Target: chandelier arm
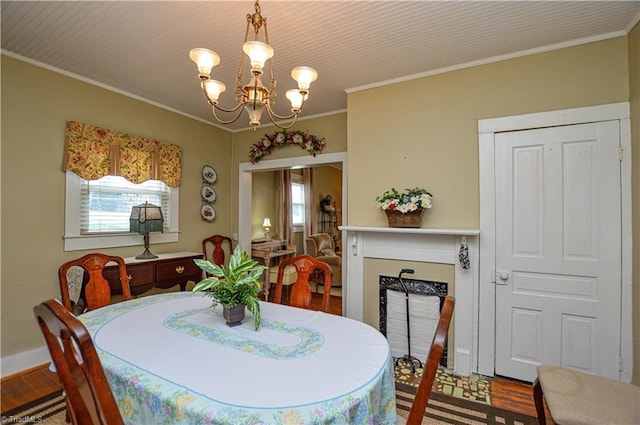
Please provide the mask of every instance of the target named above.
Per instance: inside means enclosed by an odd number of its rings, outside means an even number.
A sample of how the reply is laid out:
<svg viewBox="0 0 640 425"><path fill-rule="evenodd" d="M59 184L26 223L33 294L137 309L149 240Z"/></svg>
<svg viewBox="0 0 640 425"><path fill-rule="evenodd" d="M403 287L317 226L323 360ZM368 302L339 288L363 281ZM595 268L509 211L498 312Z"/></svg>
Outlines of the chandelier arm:
<svg viewBox="0 0 640 425"><path fill-rule="evenodd" d="M274 113L268 105L264 105L270 120L273 124L282 129L288 129L294 126L297 121L298 113L294 113L289 116L285 116L283 117L278 115ZM288 125L281 124L276 121L279 120L283 120L290 119L293 118L292 122Z"/></svg>
<svg viewBox="0 0 640 425"><path fill-rule="evenodd" d="M241 109L244 105L244 103L240 102L234 108L230 109L228 109L221 107L218 105L210 102L211 105L216 109L223 112L228 113L234 112L240 109L240 113L242 111Z"/></svg>
<svg viewBox="0 0 640 425"><path fill-rule="evenodd" d="M272 119L270 115L269 115L271 122L277 127L281 129L286 130L291 128L295 125L297 120L297 115L289 125L284 125L279 123Z"/></svg>
<svg viewBox="0 0 640 425"><path fill-rule="evenodd" d="M282 120L283 119L290 119L298 116L302 110L305 104L305 103L304 99L301 104L299 109L295 112L293 112L289 115L283 116L278 115L276 112L271 109L270 104L265 105L265 109L266 109L270 117L274 117L273 118Z"/></svg>
<svg viewBox="0 0 640 425"><path fill-rule="evenodd" d="M223 124L230 124L238 120L241 115L243 110L238 108L242 106L242 104L239 104L239 107L237 107L231 110L227 110L217 107L217 105L212 105L212 110L214 118L220 123ZM238 110L238 112L235 117L230 120L224 120L219 117L216 113L216 109L218 109L225 112L232 112L236 110Z"/></svg>
<svg viewBox="0 0 640 425"><path fill-rule="evenodd" d="M276 89L276 81L274 77L272 65L272 58L268 59L268 63L270 75L270 96L275 103ZM267 19L265 16L263 19L263 23L265 36L265 40L266 44L270 45L267 26Z"/></svg>

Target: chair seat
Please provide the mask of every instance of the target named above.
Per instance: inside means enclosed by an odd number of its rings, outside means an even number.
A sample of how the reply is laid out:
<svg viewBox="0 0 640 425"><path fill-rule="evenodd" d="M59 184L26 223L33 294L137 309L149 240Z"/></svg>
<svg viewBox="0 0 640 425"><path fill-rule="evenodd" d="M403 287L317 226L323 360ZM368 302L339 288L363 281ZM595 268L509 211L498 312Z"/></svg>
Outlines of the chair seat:
<svg viewBox="0 0 640 425"><path fill-rule="evenodd" d="M538 378L545 399L554 422L559 425L612 424L640 424L640 387L633 385L598 376L578 372L554 366L542 365L537 368Z"/></svg>
<svg viewBox="0 0 640 425"><path fill-rule="evenodd" d="M283 280L282 284L286 286L291 285L295 283L297 279L297 273L295 267L290 265L285 267L283 276ZM270 268L269 275L270 283L277 283L278 272L279 266L274 266Z"/></svg>

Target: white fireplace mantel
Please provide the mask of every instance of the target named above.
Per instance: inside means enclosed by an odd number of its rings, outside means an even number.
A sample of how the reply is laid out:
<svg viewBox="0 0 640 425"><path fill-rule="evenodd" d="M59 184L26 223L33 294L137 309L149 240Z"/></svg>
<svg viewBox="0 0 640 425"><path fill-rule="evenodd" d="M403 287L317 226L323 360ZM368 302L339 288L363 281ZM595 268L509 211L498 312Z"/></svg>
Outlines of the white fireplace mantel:
<svg viewBox="0 0 640 425"><path fill-rule="evenodd" d="M346 300L345 311L346 316L360 321L364 320L364 270L365 258L369 258L450 264L455 265L455 294L456 302L454 320L454 371L462 376L477 371L479 274L478 269L479 237L480 231L476 229L445 229L342 226L338 228L343 232L343 255L347 263L346 272L347 285L343 285ZM463 269L458 260L460 246L462 242L467 242L470 262L470 269Z"/></svg>

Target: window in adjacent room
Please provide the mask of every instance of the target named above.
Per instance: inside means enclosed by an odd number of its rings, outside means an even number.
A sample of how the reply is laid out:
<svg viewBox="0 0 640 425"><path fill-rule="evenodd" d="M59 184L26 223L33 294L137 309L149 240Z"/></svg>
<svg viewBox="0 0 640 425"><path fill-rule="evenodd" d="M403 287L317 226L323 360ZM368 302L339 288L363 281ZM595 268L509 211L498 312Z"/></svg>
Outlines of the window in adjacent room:
<svg viewBox="0 0 640 425"><path fill-rule="evenodd" d="M291 183L292 215L292 224L294 227L299 226L304 226L305 216L305 192L304 183L293 182Z"/></svg>

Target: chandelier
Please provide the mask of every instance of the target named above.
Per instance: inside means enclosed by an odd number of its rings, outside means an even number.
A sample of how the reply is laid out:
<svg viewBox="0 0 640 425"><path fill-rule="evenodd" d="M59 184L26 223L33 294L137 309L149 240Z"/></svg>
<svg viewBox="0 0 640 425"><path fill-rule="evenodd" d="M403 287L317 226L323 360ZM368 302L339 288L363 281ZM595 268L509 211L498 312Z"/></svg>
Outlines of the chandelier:
<svg viewBox="0 0 640 425"><path fill-rule="evenodd" d="M272 108L275 103L276 93L276 81L273 75L271 60L274 54L274 50L269 44L267 28L267 18L261 15L259 0L256 0L254 7L255 13L246 15L246 28L243 47L243 52L249 57L251 65L251 76L248 82L244 85L242 76L245 57L241 55L240 65L236 77L236 95L237 105L231 109L226 109L220 106L218 101L220 94L227 89L222 82L211 79L211 69L220 63L220 56L215 52L205 48L195 48L191 50L189 56L196 63L202 90L212 108L214 119L223 124L229 124L235 122L245 109L248 113L250 124L255 131L260 124L263 111L266 110L269 118L273 124L282 129L292 128L308 97L310 84L317 79L317 73L313 68L302 66L294 68L291 72L291 76L298 84L298 89L291 89L286 92L286 96L291 103L291 114L282 116L275 113ZM269 76L270 80L268 89L261 80L265 63L268 64ZM236 114L227 120L219 118L217 111ZM264 42L260 40L260 31L264 27ZM276 121L293 120L286 126ZM249 35L250 25L253 26L253 36L251 41Z"/></svg>

